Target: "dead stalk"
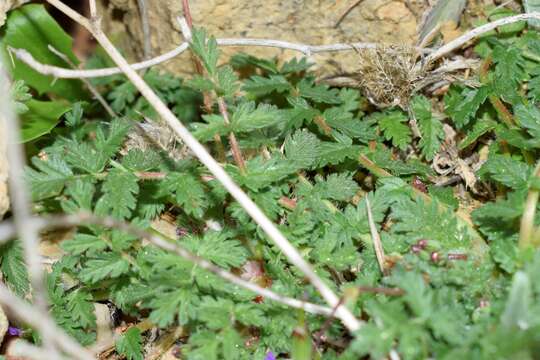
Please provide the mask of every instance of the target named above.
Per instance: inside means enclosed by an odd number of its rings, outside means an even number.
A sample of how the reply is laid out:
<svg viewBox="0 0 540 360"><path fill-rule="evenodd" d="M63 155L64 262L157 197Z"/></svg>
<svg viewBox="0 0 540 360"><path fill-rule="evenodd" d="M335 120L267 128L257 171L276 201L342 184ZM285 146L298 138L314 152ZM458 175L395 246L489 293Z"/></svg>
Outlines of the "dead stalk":
<svg viewBox="0 0 540 360"><path fill-rule="evenodd" d="M111 117L117 116L113 109L109 105L107 102L99 92L92 84L88 79L81 78L81 80L92 94L94 97L102 106ZM62 59L74 69L77 68L75 64L69 59L70 58L56 49L52 45L48 45L49 50Z"/></svg>
<svg viewBox="0 0 540 360"><path fill-rule="evenodd" d="M540 13L535 12L533 13L527 13L500 19L478 27L468 32L443 46L438 49L426 57L425 63L431 63L462 47L470 41L478 37L499 27L521 21L524 21L532 19L540 20Z"/></svg>
<svg viewBox="0 0 540 360"><path fill-rule="evenodd" d="M536 209L540 195L540 190L530 187L527 198L524 207L523 215L522 216L520 225L519 248L524 249L532 245L535 231L535 226L534 222L536 211ZM540 162L536 168L534 174L535 178L540 178Z"/></svg>
<svg viewBox="0 0 540 360"><path fill-rule="evenodd" d="M141 19L141 24L143 36L143 43L144 59L147 60L151 58L152 54L150 30L148 14L148 10L146 0L137 0L140 15Z"/></svg>
<svg viewBox="0 0 540 360"><path fill-rule="evenodd" d="M24 169L26 165L24 149L20 141L21 137L18 117L14 113L9 96L0 96L0 120L5 133L0 135L6 137L3 142L7 144L8 180L12 211L16 229L24 249L24 256L33 292L33 298L36 308L44 314L48 311L44 270L41 265L41 258L38 252L40 242L37 230L33 227L30 221L31 215L31 200L28 195L30 192L24 179ZM61 359L50 333L46 332L41 325L38 329L43 337L44 348L49 351L52 359ZM3 94L10 94L10 81L0 58L0 89Z"/></svg>
<svg viewBox="0 0 540 360"><path fill-rule="evenodd" d="M368 221L371 235L376 256L380 269L383 275L387 274L385 263L385 255L380 236L377 230L373 217L369 200L367 194L365 198L366 202L366 209L368 217Z"/></svg>

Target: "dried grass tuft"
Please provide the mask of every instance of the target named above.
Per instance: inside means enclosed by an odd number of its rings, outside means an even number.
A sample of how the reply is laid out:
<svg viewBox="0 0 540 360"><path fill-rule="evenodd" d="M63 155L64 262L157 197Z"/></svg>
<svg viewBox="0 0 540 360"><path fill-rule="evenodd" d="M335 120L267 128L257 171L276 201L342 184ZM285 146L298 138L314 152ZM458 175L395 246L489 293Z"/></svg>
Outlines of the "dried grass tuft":
<svg viewBox="0 0 540 360"><path fill-rule="evenodd" d="M401 106L402 108L406 108L410 98L416 88L417 83L425 77L426 73L425 68L417 66L418 53L414 48L396 45L382 45L374 48L364 49L358 52L360 59L360 66L355 75L355 79L364 93L373 104L379 107Z"/></svg>

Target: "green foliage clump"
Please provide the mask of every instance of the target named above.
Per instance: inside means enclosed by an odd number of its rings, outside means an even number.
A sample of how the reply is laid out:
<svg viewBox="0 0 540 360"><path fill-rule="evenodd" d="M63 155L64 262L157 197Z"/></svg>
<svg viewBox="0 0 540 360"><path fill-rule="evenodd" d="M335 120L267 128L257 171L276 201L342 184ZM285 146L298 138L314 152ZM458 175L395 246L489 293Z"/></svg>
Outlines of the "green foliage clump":
<svg viewBox="0 0 540 360"><path fill-rule="evenodd" d="M476 52L485 62L476 88L456 81L442 99L415 94L407 111L397 108L376 111L356 89L332 88L317 81L306 58L283 63L239 53L226 65L218 67L219 51L215 39L195 29L191 48L205 71L187 82L156 70L146 71L143 77L192 132L223 164L224 168L273 221L317 272L364 324L356 333L348 335L339 322L295 311L232 284L182 258L123 231L95 225L82 226L60 245L65 254L46 276L52 315L61 327L85 346L96 340L95 302L106 302L119 309L131 325L147 320L162 330L182 326L182 356L188 359L262 359L267 352L300 359L333 359L384 358L395 351L402 359L507 358L533 359L538 348L540 286L535 281L540 275L540 253L533 247L518 246L520 222L532 191L539 191L534 160L539 156L540 138L539 82L540 34L523 26L506 30L505 36L487 35L476 45ZM46 131L29 145L34 155L26 172L38 214L90 212L115 218L151 232L163 232L155 220L172 219L175 230L166 239L217 265L283 295L324 304L319 294L200 163L179 145L134 142L141 128L154 135L162 129L151 106L123 76L92 80L119 116L106 118L95 103L81 96L67 105L61 126ZM482 187L458 197L459 187L435 186L434 160L451 145L445 127L458 133L454 149L462 158L480 152L485 161L476 175ZM6 283L21 297L31 293L18 241L0 247L0 270ZM116 353L133 360L143 359L147 333L132 325L116 342ZM366 209L368 199L386 256L385 275L379 269ZM32 111L27 88L18 80L12 88L18 112ZM234 133L244 156L245 171L238 166L229 150L229 133ZM89 63L94 68L108 65L98 54ZM227 103L227 120L215 103L218 98ZM469 216L465 205L482 202ZM40 82L27 81L28 86L39 91ZM203 95L212 101L202 112ZM28 11L43 12L42 8L30 4ZM530 242L537 246L537 233Z"/></svg>

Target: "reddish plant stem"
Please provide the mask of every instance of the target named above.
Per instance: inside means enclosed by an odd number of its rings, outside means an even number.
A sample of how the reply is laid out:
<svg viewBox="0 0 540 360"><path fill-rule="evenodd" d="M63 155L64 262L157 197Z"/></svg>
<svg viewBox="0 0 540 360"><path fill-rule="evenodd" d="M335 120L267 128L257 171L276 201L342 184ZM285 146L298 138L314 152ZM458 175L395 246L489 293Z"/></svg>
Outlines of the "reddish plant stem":
<svg viewBox="0 0 540 360"><path fill-rule="evenodd" d="M193 23L189 4L189 0L182 0L183 11L186 22L189 28L192 29L193 25ZM201 63L197 57L192 53L192 60L194 64L197 73L201 75L203 74L203 68Z"/></svg>
<svg viewBox="0 0 540 360"><path fill-rule="evenodd" d="M225 149L220 136L216 134L214 137L214 141L215 143L219 161L224 163L226 160ZM193 22L189 4L189 0L182 0L183 10L187 25L191 30L193 26ZM212 113L213 102L212 99L211 94L207 92L203 92L203 97L204 111L208 114ZM195 69L198 74L202 76L204 73L204 69L199 59L192 52L191 56Z"/></svg>
<svg viewBox="0 0 540 360"><path fill-rule="evenodd" d="M190 29L191 29L193 25L191 13L190 11L189 0L182 0L183 9L184 11L184 15L186 19L186 21Z"/></svg>
<svg viewBox="0 0 540 360"><path fill-rule="evenodd" d="M229 139L233 156L234 159L242 174L245 174L246 172L245 164L240 147L236 138L235 134L231 131L229 134ZM224 119L224 121L227 125L231 123L230 122L226 104L222 97L218 97L217 100L220 112Z"/></svg>

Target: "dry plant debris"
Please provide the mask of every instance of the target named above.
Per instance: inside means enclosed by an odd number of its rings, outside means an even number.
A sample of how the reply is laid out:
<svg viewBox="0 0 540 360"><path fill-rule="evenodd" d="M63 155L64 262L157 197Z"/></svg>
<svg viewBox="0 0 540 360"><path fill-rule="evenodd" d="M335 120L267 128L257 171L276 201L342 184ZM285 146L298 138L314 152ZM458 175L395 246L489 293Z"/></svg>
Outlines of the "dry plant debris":
<svg viewBox="0 0 540 360"><path fill-rule="evenodd" d="M419 53L414 48L406 46L387 45L383 45L370 49L366 49L358 52L359 62L359 67L357 72L354 77L365 94L372 103L379 107L384 108L394 106L399 106L406 108L415 89L415 85L424 78L426 71L423 67L416 67Z"/></svg>

